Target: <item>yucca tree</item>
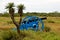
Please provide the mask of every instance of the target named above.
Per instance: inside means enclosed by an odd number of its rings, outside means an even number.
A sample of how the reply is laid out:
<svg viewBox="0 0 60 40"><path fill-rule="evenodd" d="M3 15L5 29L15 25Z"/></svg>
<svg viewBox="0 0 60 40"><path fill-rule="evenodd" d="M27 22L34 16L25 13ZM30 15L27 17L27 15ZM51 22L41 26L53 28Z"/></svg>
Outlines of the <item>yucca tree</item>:
<svg viewBox="0 0 60 40"><path fill-rule="evenodd" d="M7 10L8 8L10 16L12 20L16 27L19 28L19 24L15 21L14 16L14 10L13 6L14 8L14 3L8 3L8 5L6 7ZM18 28L17 30L17 32L20 33L19 30Z"/></svg>
<svg viewBox="0 0 60 40"><path fill-rule="evenodd" d="M23 9L25 8L23 4L21 4L17 6L18 10L18 15L19 13L20 17L19 23L16 22L14 18L14 11L15 11L13 7L14 7L14 3L8 3L8 5L6 7L7 10L8 8L10 16L17 29L17 31L20 35L20 31L19 27L21 23L22 19Z"/></svg>
<svg viewBox="0 0 60 40"><path fill-rule="evenodd" d="M19 25L21 25L22 18L23 14L23 11L25 8L23 4L21 4L17 6L18 10L18 14L20 15Z"/></svg>
<svg viewBox="0 0 60 40"><path fill-rule="evenodd" d="M7 10L8 8L10 16L14 16L14 10L13 6L14 8L14 3L8 3L8 5L6 7Z"/></svg>
<svg viewBox="0 0 60 40"><path fill-rule="evenodd" d="M18 13L20 16L21 17L23 13L23 11L25 8L23 4L21 4L17 6L18 10Z"/></svg>

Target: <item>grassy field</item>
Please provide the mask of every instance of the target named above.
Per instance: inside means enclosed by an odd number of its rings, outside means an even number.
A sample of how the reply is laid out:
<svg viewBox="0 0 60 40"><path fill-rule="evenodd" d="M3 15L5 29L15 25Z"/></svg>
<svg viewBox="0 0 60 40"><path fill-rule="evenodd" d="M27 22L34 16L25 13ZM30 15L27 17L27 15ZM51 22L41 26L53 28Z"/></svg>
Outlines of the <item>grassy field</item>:
<svg viewBox="0 0 60 40"><path fill-rule="evenodd" d="M44 23L45 27L50 27L51 28L51 32L42 32L38 31L36 32L30 30L26 31L24 31L25 35L27 36L22 39L25 40L60 40L60 17L47 17L47 20L44 20ZM3 31L3 29L15 28L15 26L10 18L11 17L0 17L0 40L4 40L4 39L8 40L6 39L7 38L9 38L10 34L9 29L8 31L6 30ZM18 20L19 18L19 17L15 17L17 22L18 21L20 20ZM5 35L3 35L5 34L3 33L7 34ZM6 37L4 36L6 36L8 37L4 38Z"/></svg>

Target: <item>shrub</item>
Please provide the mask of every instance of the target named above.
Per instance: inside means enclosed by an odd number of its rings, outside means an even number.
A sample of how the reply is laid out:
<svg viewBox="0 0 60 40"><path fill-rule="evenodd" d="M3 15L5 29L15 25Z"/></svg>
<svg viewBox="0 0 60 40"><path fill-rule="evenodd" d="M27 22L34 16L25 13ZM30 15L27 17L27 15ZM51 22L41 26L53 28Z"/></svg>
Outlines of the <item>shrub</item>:
<svg viewBox="0 0 60 40"><path fill-rule="evenodd" d="M13 37L14 39L17 38L17 33L15 31L9 30L4 31L6 30L2 30L0 33L0 40L11 40Z"/></svg>
<svg viewBox="0 0 60 40"><path fill-rule="evenodd" d="M49 27L45 27L44 30L46 32L50 32L51 30L51 28Z"/></svg>
<svg viewBox="0 0 60 40"><path fill-rule="evenodd" d="M55 22L51 20L49 21L47 22L49 23L55 23Z"/></svg>
<svg viewBox="0 0 60 40"><path fill-rule="evenodd" d="M13 22L11 21L7 21L8 24L13 24Z"/></svg>

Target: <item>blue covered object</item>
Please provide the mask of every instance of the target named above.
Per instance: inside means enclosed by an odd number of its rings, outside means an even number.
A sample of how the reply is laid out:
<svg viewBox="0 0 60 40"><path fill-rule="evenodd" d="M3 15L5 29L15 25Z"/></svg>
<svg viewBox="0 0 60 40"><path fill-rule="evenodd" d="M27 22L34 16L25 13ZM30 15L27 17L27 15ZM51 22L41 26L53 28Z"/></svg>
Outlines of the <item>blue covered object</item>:
<svg viewBox="0 0 60 40"><path fill-rule="evenodd" d="M29 16L25 17L22 21L22 22L20 26L20 30L25 30L23 29L27 30L32 29L30 30L35 30L36 31L40 29L41 30L45 29L44 28L44 24L42 20L43 19L35 16ZM39 26L40 24L38 23L41 23L41 26Z"/></svg>

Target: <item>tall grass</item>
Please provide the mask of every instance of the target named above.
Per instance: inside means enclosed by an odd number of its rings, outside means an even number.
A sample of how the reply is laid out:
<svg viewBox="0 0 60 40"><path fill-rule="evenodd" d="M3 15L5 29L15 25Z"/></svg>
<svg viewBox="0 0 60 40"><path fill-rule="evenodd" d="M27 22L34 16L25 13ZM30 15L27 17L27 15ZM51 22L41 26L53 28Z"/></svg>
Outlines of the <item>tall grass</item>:
<svg viewBox="0 0 60 40"><path fill-rule="evenodd" d="M37 32L30 30L28 30L26 31L27 30L21 31L21 35L19 36L16 31L17 30L5 30L7 31L1 30L0 33L0 40L60 40L60 35L59 35L55 32L43 32L37 31Z"/></svg>

